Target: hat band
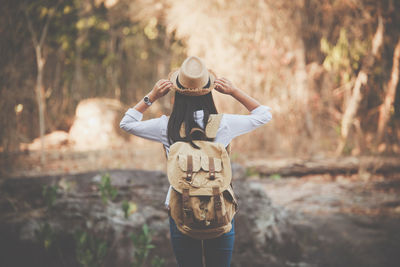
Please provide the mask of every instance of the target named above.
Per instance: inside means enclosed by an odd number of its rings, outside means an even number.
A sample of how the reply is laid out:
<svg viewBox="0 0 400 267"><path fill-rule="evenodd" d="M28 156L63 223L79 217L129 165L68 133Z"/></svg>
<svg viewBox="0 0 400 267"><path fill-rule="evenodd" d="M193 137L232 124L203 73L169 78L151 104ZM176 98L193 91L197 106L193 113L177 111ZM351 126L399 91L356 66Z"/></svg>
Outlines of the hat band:
<svg viewBox="0 0 400 267"><path fill-rule="evenodd" d="M178 88L182 89L186 89L179 81L179 74L176 79L176 83L178 87ZM208 83L203 87L202 88L204 89L209 88L211 83L211 80L209 76Z"/></svg>

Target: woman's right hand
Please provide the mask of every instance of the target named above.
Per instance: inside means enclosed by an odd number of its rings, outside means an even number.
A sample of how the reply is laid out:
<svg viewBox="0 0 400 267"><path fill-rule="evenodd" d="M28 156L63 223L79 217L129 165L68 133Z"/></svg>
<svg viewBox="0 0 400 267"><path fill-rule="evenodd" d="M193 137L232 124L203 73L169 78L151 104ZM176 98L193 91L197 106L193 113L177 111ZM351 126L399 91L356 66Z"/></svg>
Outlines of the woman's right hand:
<svg viewBox="0 0 400 267"><path fill-rule="evenodd" d="M170 81L166 79L162 79L158 81L157 81L149 95L151 101L154 101L166 95L171 89L173 85L174 84Z"/></svg>
<svg viewBox="0 0 400 267"><path fill-rule="evenodd" d="M231 95L237 90L238 90L233 84L233 83L225 78L220 78L215 80L215 89L219 92L225 94Z"/></svg>
<svg viewBox="0 0 400 267"><path fill-rule="evenodd" d="M215 89L221 93L230 95L233 97L242 104L250 111L251 111L261 105L260 104L256 99L255 99L246 94L245 92L234 86L232 82L224 78L220 78L220 79L215 80Z"/></svg>

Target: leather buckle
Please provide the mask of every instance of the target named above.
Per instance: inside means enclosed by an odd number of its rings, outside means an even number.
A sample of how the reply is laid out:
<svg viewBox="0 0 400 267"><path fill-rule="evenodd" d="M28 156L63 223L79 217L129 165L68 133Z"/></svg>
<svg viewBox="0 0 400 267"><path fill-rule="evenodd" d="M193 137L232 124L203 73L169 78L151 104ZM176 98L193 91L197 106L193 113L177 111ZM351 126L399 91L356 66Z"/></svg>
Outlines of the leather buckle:
<svg viewBox="0 0 400 267"><path fill-rule="evenodd" d="M215 180L215 173L210 173L210 180Z"/></svg>
<svg viewBox="0 0 400 267"><path fill-rule="evenodd" d="M184 214L186 216L188 216L192 214L192 209L188 208L183 208Z"/></svg>
<svg viewBox="0 0 400 267"><path fill-rule="evenodd" d="M190 183L192 180L192 173L187 173L186 180L186 181Z"/></svg>

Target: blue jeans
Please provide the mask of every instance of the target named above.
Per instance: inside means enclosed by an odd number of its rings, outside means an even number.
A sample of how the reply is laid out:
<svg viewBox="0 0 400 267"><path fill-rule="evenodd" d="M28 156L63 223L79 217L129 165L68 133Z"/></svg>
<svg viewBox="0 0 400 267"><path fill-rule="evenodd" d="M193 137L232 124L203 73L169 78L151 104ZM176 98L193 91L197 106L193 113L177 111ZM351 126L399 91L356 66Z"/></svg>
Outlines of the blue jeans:
<svg viewBox="0 0 400 267"><path fill-rule="evenodd" d="M201 240L194 239L180 232L171 216L169 216L171 241L174 253L179 267L202 267L202 249ZM235 236L234 225L234 218L232 221L232 228L230 232L224 234L217 238L211 239L207 239L203 241L206 265L206 267L229 267L230 265L233 249Z"/></svg>

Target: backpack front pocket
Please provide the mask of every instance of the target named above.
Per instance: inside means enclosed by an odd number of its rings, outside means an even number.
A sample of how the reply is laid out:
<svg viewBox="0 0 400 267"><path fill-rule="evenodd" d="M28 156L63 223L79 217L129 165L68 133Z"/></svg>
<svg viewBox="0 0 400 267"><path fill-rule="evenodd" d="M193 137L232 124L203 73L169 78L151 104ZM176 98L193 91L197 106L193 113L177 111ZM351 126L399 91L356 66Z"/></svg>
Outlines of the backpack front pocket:
<svg viewBox="0 0 400 267"><path fill-rule="evenodd" d="M178 160L180 169L184 172L190 171L191 170L193 172L197 172L199 171L201 166L200 161L200 155L191 155L179 154L178 156Z"/></svg>
<svg viewBox="0 0 400 267"><path fill-rule="evenodd" d="M222 164L222 160L214 157L210 157L206 155L192 154L184 155L186 154L178 154L178 162L179 168L182 173L182 179L192 186L195 187L199 187L204 186L209 184L211 189L210 181L213 185L215 180L221 178Z"/></svg>
<svg viewBox="0 0 400 267"><path fill-rule="evenodd" d="M180 154L178 156L178 164L180 169L183 173L182 178L189 184L194 187L198 187L200 186L200 182L195 179L198 175L201 167L200 156L201 155L191 154L188 155Z"/></svg>
<svg viewBox="0 0 400 267"><path fill-rule="evenodd" d="M211 180L215 180L218 172L219 174L222 170L222 163L221 159L213 157L210 157L205 155L201 155L201 169L209 173L209 179Z"/></svg>

